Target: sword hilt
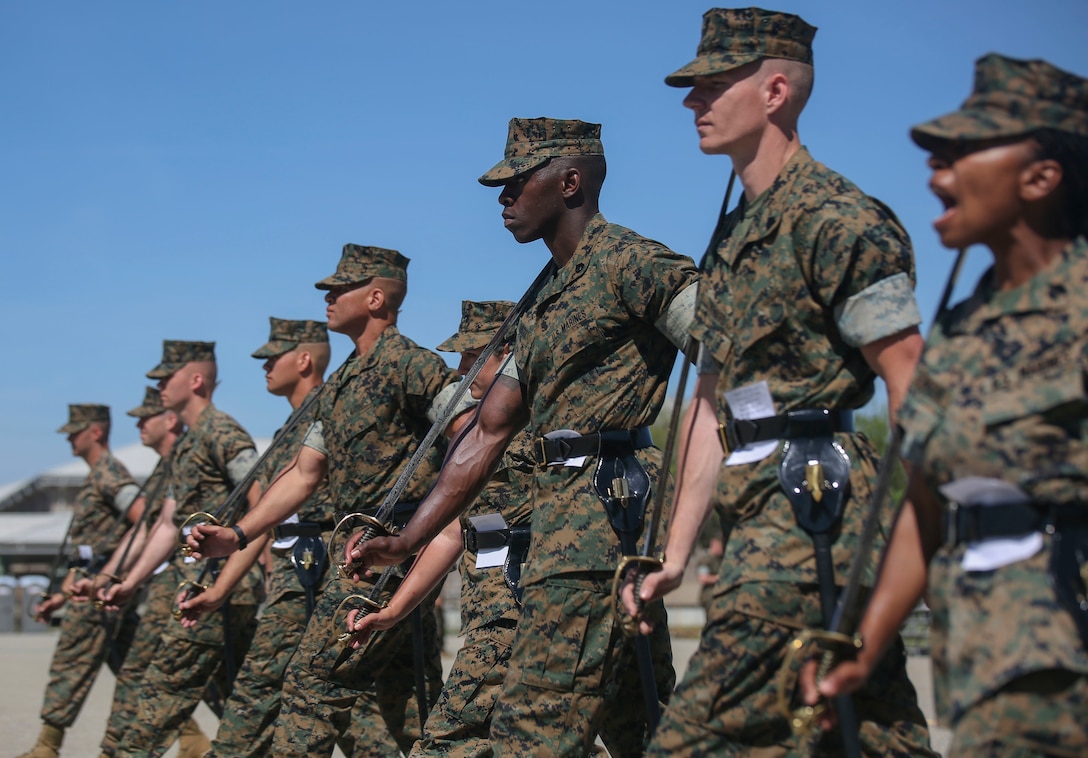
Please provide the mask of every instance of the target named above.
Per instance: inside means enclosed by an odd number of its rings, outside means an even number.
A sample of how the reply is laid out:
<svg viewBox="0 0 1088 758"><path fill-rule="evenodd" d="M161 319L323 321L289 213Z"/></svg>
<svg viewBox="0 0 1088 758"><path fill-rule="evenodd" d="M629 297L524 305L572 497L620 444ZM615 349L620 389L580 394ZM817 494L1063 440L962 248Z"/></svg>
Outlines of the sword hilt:
<svg viewBox="0 0 1088 758"><path fill-rule="evenodd" d="M216 526L223 526L223 523L213 514L203 511L199 511L192 514L184 520L178 530L178 537L177 542L183 556L188 557L192 555L193 549L187 544L187 539L193 527L199 525L210 524Z"/></svg>
<svg viewBox="0 0 1088 758"><path fill-rule="evenodd" d="M777 704L780 711L787 719L794 735L806 736L814 729L817 719L827 711L827 704L822 702L815 705L803 705L795 709L793 705L797 676L793 673L797 663L810 658L809 647L818 643L829 644L829 648L824 650L817 671L817 681L822 680L840 658L834 648L848 651L853 656L863 648L863 641L860 635L852 635L816 629L809 629L801 632L789 645L785 659L778 675L777 690Z"/></svg>
<svg viewBox="0 0 1088 758"><path fill-rule="evenodd" d="M185 580L180 583L175 593L175 597L184 594L179 603L184 601L207 590L208 586L192 580ZM172 610L173 619L180 621L184 617L184 612L179 605Z"/></svg>
<svg viewBox="0 0 1088 758"><path fill-rule="evenodd" d="M350 522L360 521L365 525L363 529L362 534L356 544L365 542L379 536L390 536L396 533L396 528L392 525L386 525L374 517L367 514L357 512L345 515L336 525L329 539L329 546L328 551L329 555L337 555L335 541L342 528ZM350 580L352 571L356 567L356 563L346 560L335 563L338 573L341 578Z"/></svg>
<svg viewBox="0 0 1088 758"><path fill-rule="evenodd" d="M337 627L336 620L350 601L358 601L362 604L355 608L357 612L357 618L367 616L374 612L380 611L386 607L387 603L379 602L367 596L358 594L353 594L348 596L341 602L333 616L332 620L334 631ZM337 637L337 641L342 644L346 643L354 637L355 631L347 631L342 633Z"/></svg>
<svg viewBox="0 0 1088 758"><path fill-rule="evenodd" d="M627 636L633 636L638 633L638 628L644 604L639 595L639 590L647 574L651 572L661 570L663 562L662 558L636 555L622 558L614 574L612 589L612 608L614 619ZM634 600L638 611L633 616L627 613L621 598L621 591L628 572L633 570L637 572L634 582Z"/></svg>

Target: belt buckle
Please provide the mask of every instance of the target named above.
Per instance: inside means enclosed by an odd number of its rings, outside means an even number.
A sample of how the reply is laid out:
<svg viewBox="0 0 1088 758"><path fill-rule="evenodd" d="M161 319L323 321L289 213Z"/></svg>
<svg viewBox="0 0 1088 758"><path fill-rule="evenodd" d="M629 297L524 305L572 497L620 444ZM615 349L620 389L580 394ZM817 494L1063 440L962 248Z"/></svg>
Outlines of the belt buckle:
<svg viewBox="0 0 1088 758"><path fill-rule="evenodd" d="M538 465L546 465L548 461L548 457L547 453L546 444L548 440L542 436L537 438L537 443Z"/></svg>
<svg viewBox="0 0 1088 758"><path fill-rule="evenodd" d="M729 421L718 424L718 435L723 450L726 456L730 455L732 451L729 439Z"/></svg>

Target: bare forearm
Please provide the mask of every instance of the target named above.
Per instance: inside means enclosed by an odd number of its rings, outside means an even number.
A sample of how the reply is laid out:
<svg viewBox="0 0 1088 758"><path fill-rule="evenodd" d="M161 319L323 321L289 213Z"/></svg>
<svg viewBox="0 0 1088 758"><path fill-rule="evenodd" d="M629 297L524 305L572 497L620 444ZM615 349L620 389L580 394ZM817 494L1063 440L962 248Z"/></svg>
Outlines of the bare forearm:
<svg viewBox="0 0 1088 758"><path fill-rule="evenodd" d="M127 553L125 560L130 563L139 553L141 546L139 531L139 527L135 525L129 528L110 557L101 569L101 574L118 575L125 569L121 564L122 554Z"/></svg>
<svg viewBox="0 0 1088 758"><path fill-rule="evenodd" d="M316 490L325 473L326 458L310 448L303 447L293 463L281 473L238 522L250 541L254 542L299 509ZM254 488L259 495L259 485L255 484Z"/></svg>
<svg viewBox="0 0 1088 758"><path fill-rule="evenodd" d="M137 560L128 572L127 580L131 584L138 585L144 583L156 568L169 558L177 547L177 530L171 520L157 522Z"/></svg>
<svg viewBox="0 0 1088 758"><path fill-rule="evenodd" d="M919 490L918 483L912 483L911 490L918 500L908 499L901 509L882 562L879 575L859 630L865 642L866 655L875 665L924 594L928 579L928 564L938 544L930 534L934 525L926 493Z"/></svg>
<svg viewBox="0 0 1088 758"><path fill-rule="evenodd" d="M677 465L678 473L674 490L674 503L665 553L668 560L684 567L689 560L701 527L712 507L716 482L723 458L723 453L718 436L718 427L713 398L715 379L711 374L699 377L695 395L684 417L681 431Z"/></svg>
<svg viewBox="0 0 1088 758"><path fill-rule="evenodd" d="M924 349L924 342L917 328L911 328L861 347L861 351L868 364L885 382L888 399L888 411L891 424L895 424L898 411L908 391L915 367Z"/></svg>
<svg viewBox="0 0 1088 758"><path fill-rule="evenodd" d="M421 550L408 573L389 602L389 606L398 620L403 619L440 585L442 581L457 562L462 550L460 535L459 521L453 521Z"/></svg>
<svg viewBox="0 0 1088 758"><path fill-rule="evenodd" d="M253 566L261 557L266 547L271 541L270 535L264 534L250 541L245 550L235 552L226 560L214 585L217 594L221 597L227 596L248 573Z"/></svg>
<svg viewBox="0 0 1088 758"><path fill-rule="evenodd" d="M493 384L481 405L473 424L453 443L441 470L438 480L399 537L414 553L432 539L472 504L497 467L510 440L527 422L527 413L519 383L501 375Z"/></svg>

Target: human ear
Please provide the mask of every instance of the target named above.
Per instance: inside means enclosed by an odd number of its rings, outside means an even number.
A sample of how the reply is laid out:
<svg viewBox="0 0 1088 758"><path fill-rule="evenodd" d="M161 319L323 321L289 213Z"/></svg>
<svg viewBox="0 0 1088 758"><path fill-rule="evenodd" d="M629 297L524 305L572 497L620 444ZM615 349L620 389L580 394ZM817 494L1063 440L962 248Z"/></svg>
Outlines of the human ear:
<svg viewBox="0 0 1088 758"><path fill-rule="evenodd" d="M768 113L773 113L784 107L788 99L790 90L790 83L786 76L780 73L775 73L765 78L764 83L765 103Z"/></svg>
<svg viewBox="0 0 1088 758"><path fill-rule="evenodd" d="M562 172L561 179L561 189L563 198L569 198L574 196L580 191L581 181L581 175L579 169L575 167L569 167Z"/></svg>
<svg viewBox="0 0 1088 758"><path fill-rule="evenodd" d="M1054 193L1060 185L1063 178L1063 170L1061 164L1051 159L1033 161L1022 170L1020 184L1022 198L1027 201L1038 201L1044 199Z"/></svg>
<svg viewBox="0 0 1088 758"><path fill-rule="evenodd" d="M299 373L303 373L312 367L312 355L307 351L299 351L296 356L296 368Z"/></svg>

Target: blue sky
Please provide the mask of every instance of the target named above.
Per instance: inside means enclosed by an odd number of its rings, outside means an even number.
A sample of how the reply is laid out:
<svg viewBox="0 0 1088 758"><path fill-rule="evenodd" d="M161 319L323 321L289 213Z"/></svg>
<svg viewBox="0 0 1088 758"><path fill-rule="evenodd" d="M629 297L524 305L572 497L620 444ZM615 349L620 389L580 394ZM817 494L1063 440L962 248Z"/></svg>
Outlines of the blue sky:
<svg viewBox="0 0 1088 758"><path fill-rule="evenodd" d="M42 2L0 1L0 303L5 369L0 375L0 484L32 475L69 455L59 428L69 402L105 402L115 408L114 446L136 442L136 432L121 412L138 404L164 338L216 340L221 382L215 401L256 435L269 436L287 414L287 404L266 394L259 361L248 356L267 337L268 317L324 318L323 300L312 284L332 271L346 242L394 247L412 259L401 331L431 348L455 330L461 299L517 299L548 257L541 242L519 247L502 227L496 192L475 182L501 156L509 117L544 115L600 122L610 169L601 204L605 216L699 259L711 231L729 168L727 159L702 156L681 91L664 86L663 76L694 57L705 2L364 2ZM1047 60L1088 76L1088 4L1080 0L907 2L782 0L774 5L815 23L816 90L801 123L802 139L817 157L893 207L915 240L921 310L931 315L951 261L929 226L939 207L926 188L925 155L906 138L909 125L956 108L970 90L974 59L990 51ZM982 250L973 252L961 294L988 261ZM334 362L348 355L348 339L334 334Z"/></svg>

